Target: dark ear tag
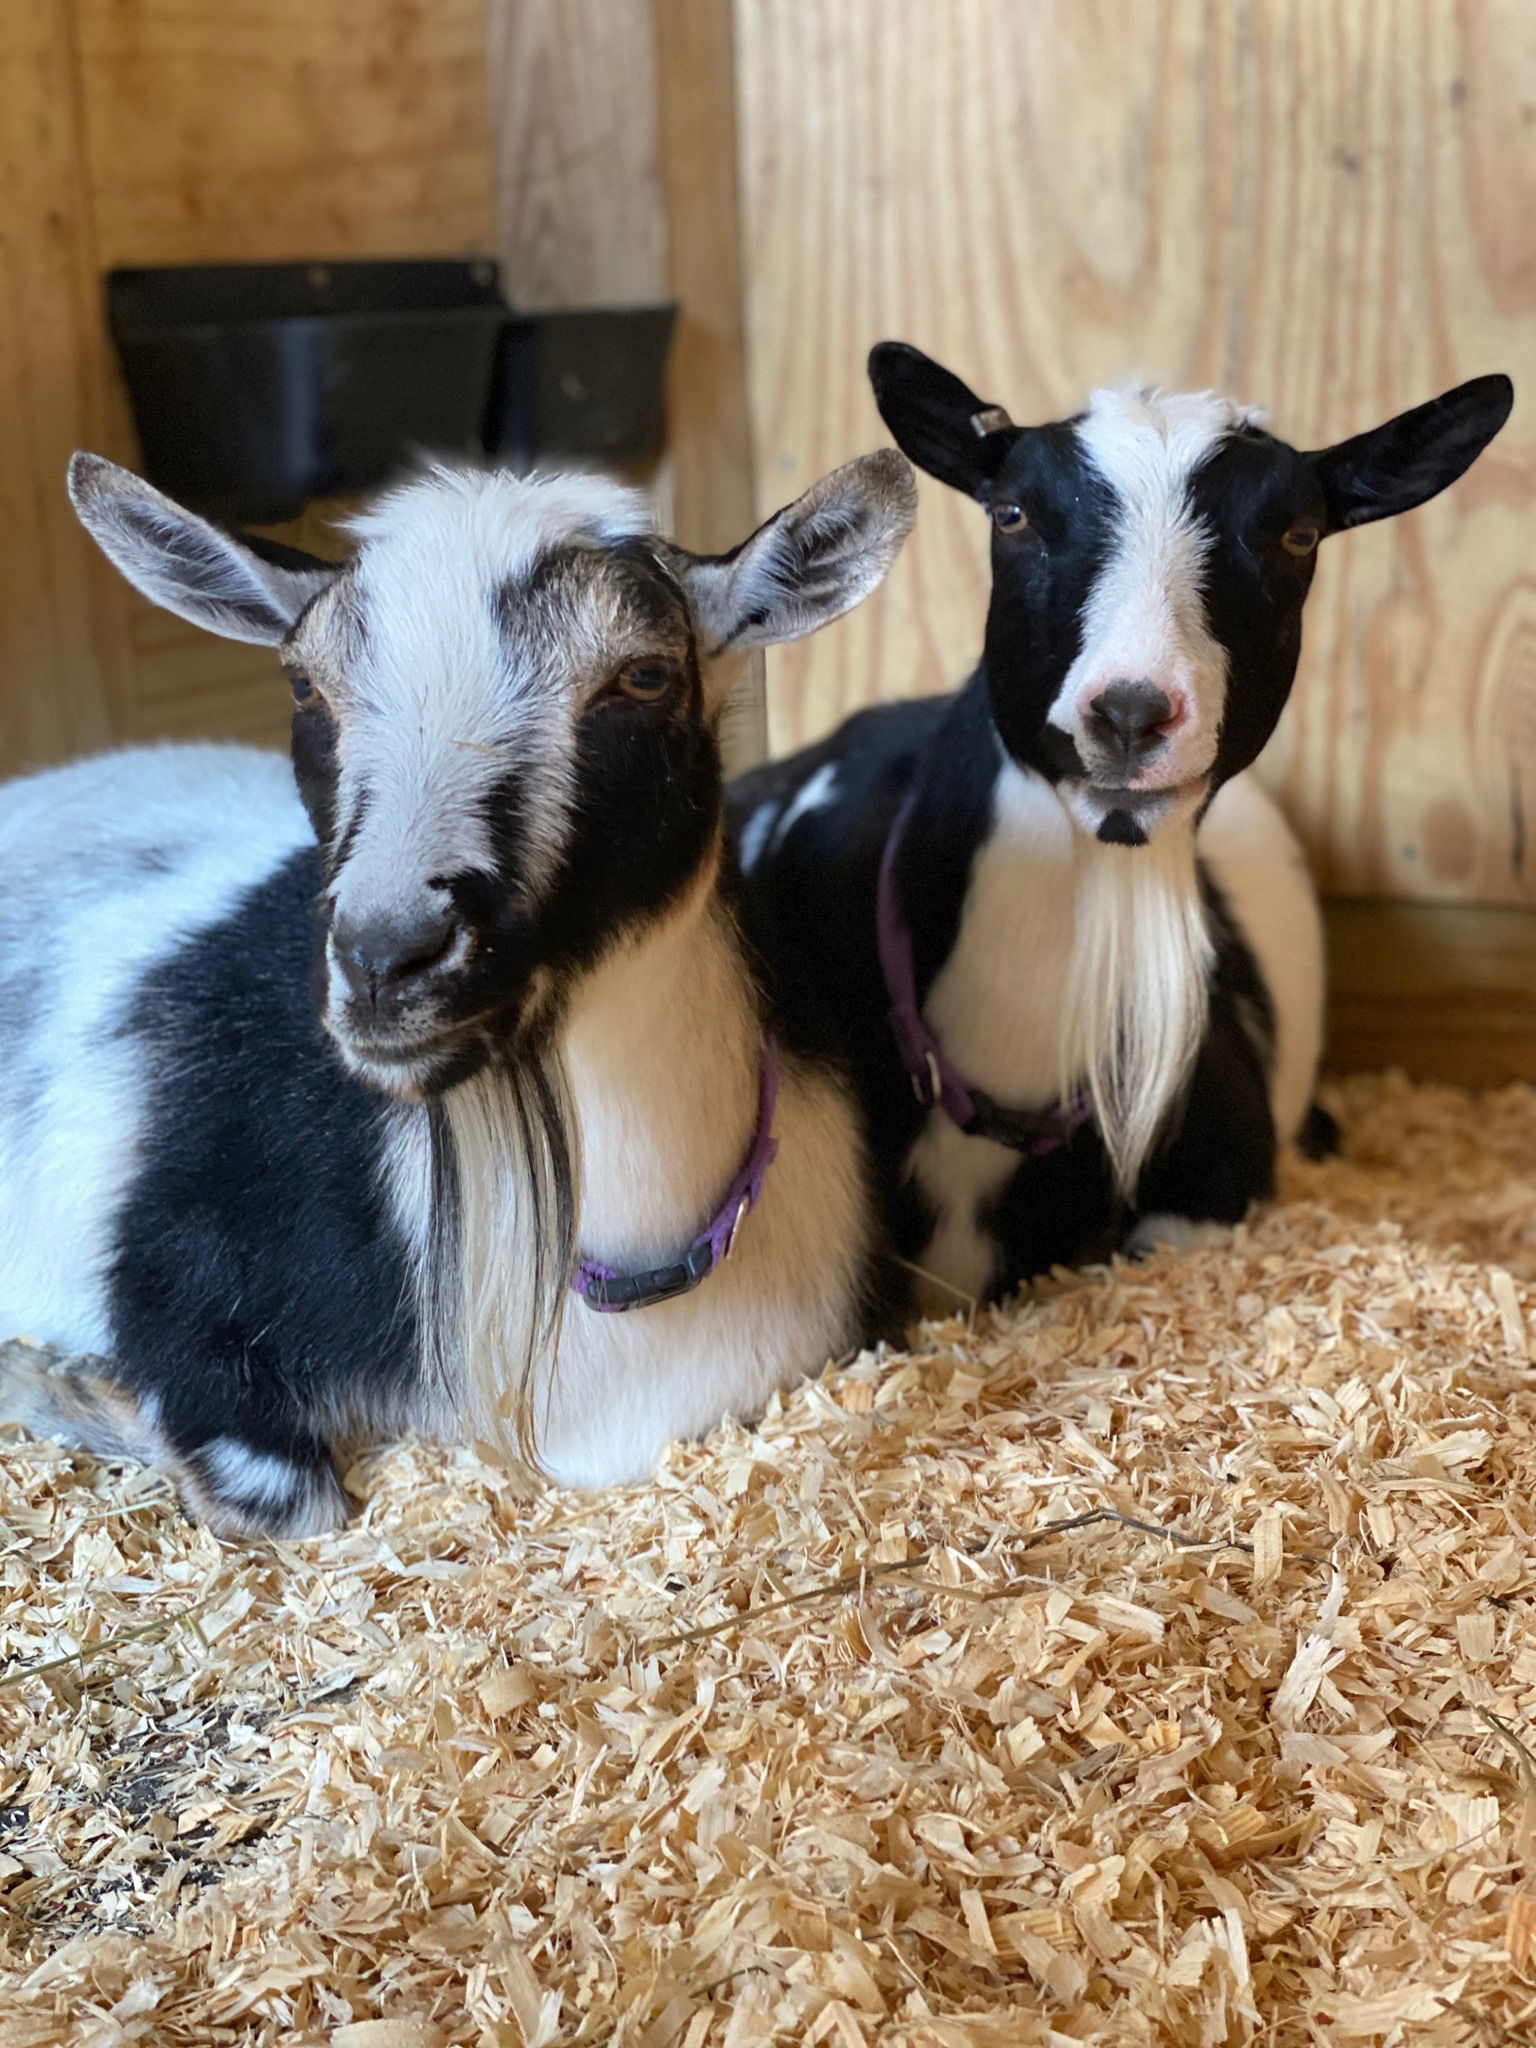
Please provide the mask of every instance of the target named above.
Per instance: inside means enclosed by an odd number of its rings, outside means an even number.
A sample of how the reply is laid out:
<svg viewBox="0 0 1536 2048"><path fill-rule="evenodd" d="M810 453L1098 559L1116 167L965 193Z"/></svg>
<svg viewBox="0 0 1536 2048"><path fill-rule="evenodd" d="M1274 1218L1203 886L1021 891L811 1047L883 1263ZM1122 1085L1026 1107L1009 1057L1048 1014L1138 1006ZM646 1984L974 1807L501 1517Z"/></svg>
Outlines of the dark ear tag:
<svg viewBox="0 0 1536 2048"><path fill-rule="evenodd" d="M988 406L971 415L970 423L973 431L978 438L984 438L992 433L1009 429L1014 425L1006 410L998 406Z"/></svg>

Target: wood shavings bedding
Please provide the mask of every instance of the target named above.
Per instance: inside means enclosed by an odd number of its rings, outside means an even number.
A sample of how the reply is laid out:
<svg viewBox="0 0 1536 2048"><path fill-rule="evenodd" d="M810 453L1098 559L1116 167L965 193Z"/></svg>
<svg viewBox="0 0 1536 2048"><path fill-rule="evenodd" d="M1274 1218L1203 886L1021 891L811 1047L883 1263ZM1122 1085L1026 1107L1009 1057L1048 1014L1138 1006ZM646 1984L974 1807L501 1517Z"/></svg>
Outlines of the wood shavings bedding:
<svg viewBox="0 0 1536 2048"><path fill-rule="evenodd" d="M337 2043L339 2048L578 2043L650 2048L777 2043L969 2048L969 2044L1506 2043L1536 2038L1536 1384L1528 1353L1536 1289L1536 1095L1516 1088L1478 1099L1386 1078L1348 1081L1336 1094L1351 1157L1286 1169L1285 1200L1219 1247L1049 1283L1008 1313L929 1327L912 1353L865 1358L786 1399L761 1426L675 1450L656 1483L598 1497L528 1496L470 1456L402 1446L359 1467L360 1521L313 1545L226 1547L179 1516L163 1481L10 1435L0 1500L0 2044Z"/></svg>

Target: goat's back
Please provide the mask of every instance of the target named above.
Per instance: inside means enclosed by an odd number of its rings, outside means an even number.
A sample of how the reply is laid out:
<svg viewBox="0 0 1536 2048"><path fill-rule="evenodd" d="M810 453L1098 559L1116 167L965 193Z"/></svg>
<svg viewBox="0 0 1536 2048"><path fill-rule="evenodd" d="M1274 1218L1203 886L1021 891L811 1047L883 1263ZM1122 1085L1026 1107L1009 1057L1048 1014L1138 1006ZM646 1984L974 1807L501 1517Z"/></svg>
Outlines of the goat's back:
<svg viewBox="0 0 1536 2048"><path fill-rule="evenodd" d="M97 757L0 786L0 1330L27 1333L74 1350L103 1350L108 1342L106 1274L125 1190L142 1160L153 1056L134 1018L145 979L230 915L250 891L313 838L283 757L243 747L196 746L140 749Z"/></svg>

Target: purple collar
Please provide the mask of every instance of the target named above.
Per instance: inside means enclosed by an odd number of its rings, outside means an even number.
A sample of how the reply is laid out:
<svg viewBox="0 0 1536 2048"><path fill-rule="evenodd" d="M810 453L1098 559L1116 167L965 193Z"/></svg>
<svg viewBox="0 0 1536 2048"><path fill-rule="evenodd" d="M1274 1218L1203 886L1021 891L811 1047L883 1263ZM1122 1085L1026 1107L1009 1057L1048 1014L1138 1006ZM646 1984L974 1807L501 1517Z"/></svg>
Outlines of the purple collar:
<svg viewBox="0 0 1536 2048"><path fill-rule="evenodd" d="M751 1147L712 1221L678 1261L663 1267L622 1274L598 1261L582 1258L577 1264L570 1286L589 1308L601 1313L616 1313L657 1304L691 1292L731 1254L741 1222L760 1199L765 1180L778 1148L771 1131L781 1073L777 1042L771 1032L765 1036L761 1061L758 1117Z"/></svg>
<svg viewBox="0 0 1536 2048"><path fill-rule="evenodd" d="M928 1108L938 1104L962 1131L987 1137L1031 1156L1043 1156L1060 1148L1093 1114L1091 1097L1083 1090L1069 1104L1058 1103L1041 1112L1014 1111L996 1103L985 1092L969 1083L948 1060L925 1022L917 998L911 938L897 884L896 867L902 836L915 800L915 790L901 804L885 844L879 872L876 915L879 958L889 1005L889 1022L900 1060L910 1077L918 1101Z"/></svg>

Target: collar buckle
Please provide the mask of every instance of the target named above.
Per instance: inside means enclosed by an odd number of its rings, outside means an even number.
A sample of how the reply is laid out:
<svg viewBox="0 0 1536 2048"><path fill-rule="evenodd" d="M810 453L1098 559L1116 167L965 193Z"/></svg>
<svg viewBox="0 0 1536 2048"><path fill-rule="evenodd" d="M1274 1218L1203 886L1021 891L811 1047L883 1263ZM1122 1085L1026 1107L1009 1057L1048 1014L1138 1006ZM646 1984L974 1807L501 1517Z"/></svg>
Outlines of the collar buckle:
<svg viewBox="0 0 1536 2048"><path fill-rule="evenodd" d="M918 1102L927 1109L937 1106L943 1098L943 1082L936 1052L930 1047L924 1050L922 1068L913 1072L910 1076L914 1094Z"/></svg>
<svg viewBox="0 0 1536 2048"><path fill-rule="evenodd" d="M742 1223L752 1206L752 1195L748 1192L743 1194L738 1204L727 1234L721 1256L722 1262L729 1259L734 1252L738 1236Z"/></svg>

